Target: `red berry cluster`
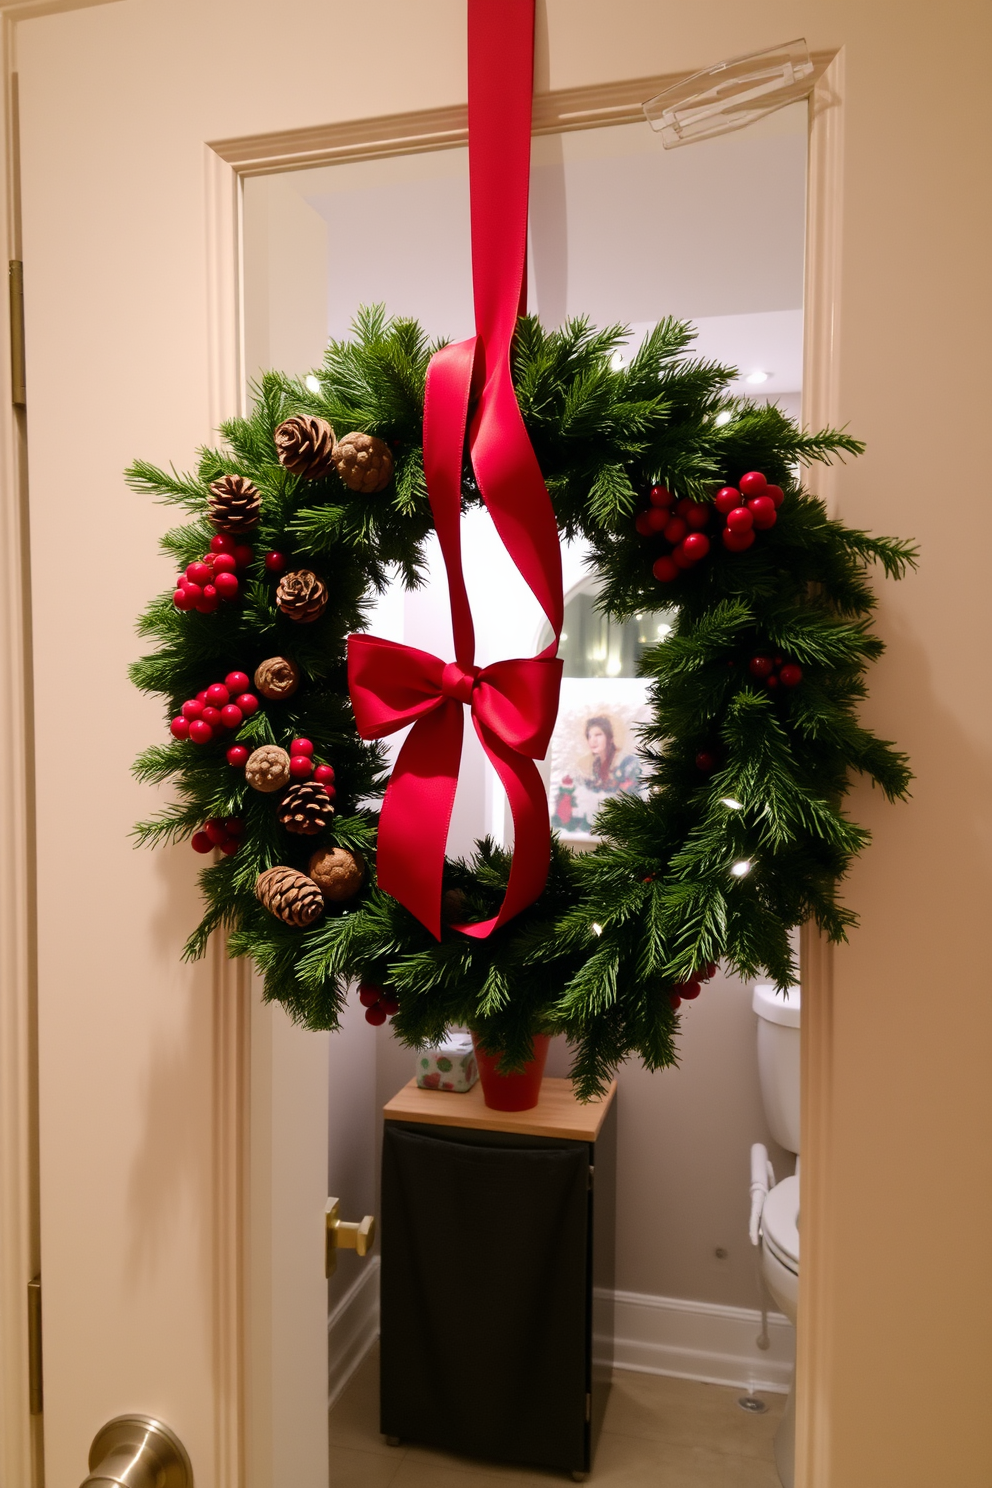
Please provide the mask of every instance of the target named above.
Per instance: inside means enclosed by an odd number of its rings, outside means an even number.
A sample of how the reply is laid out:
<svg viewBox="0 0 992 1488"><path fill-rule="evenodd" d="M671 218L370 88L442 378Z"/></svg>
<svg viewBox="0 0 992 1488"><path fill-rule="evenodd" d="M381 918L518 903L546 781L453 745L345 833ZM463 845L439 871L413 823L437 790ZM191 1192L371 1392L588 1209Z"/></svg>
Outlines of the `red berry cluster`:
<svg viewBox="0 0 992 1488"><path fill-rule="evenodd" d="M195 610L203 614L213 613L220 602L235 599L240 589L237 570L243 570L252 560L253 550L250 546L236 543L228 534L217 534L211 540L210 549L201 560L191 562L178 578L173 600L175 607L182 611Z"/></svg>
<svg viewBox="0 0 992 1488"><path fill-rule="evenodd" d="M314 746L310 740L303 738L294 738L289 745L291 778L303 780L313 777L314 781L322 785L331 800L336 798L336 790L334 785L335 771L330 764L314 763Z"/></svg>
<svg viewBox="0 0 992 1488"><path fill-rule="evenodd" d="M244 831L244 823L238 818L212 819L205 824L204 828L194 834L190 842L195 852L206 854L216 847L227 856L233 855L239 848Z"/></svg>
<svg viewBox="0 0 992 1488"><path fill-rule="evenodd" d="M717 968L715 963L709 962L701 969L695 972L688 981L674 985L670 993L670 999L672 1007L677 1009L683 1000L692 1000L698 997L702 989L702 984L710 979L715 975Z"/></svg>
<svg viewBox="0 0 992 1488"><path fill-rule="evenodd" d="M366 1021L376 1026L382 1025L390 1017L395 1015L400 1009L396 997L374 983L363 981L359 987L359 1000L366 1009L365 1014Z"/></svg>
<svg viewBox="0 0 992 1488"><path fill-rule="evenodd" d="M780 684L787 688L794 688L802 681L803 675L801 667L795 663L785 661L781 655L772 656L768 654L760 653L752 657L748 664L748 670L753 677L764 682L767 687L774 689Z"/></svg>
<svg viewBox="0 0 992 1488"><path fill-rule="evenodd" d="M753 544L756 532L774 526L784 494L780 487L768 483L763 473L753 471L742 476L738 485L722 487L711 502L698 503L685 496L678 501L663 483L650 487L648 508L639 512L635 519L635 528L642 537L661 536L670 546L669 552L657 558L652 566L653 575L661 582L670 582L707 556L711 547L711 539L705 529L709 528L714 535L720 530L724 547L730 552L743 552Z"/></svg>
<svg viewBox="0 0 992 1488"><path fill-rule="evenodd" d="M239 728L245 718L250 717L258 710L259 702L256 695L248 691L250 680L246 673L235 671L226 676L224 683L214 683L183 704L181 712L170 724L170 731L177 740L187 739L197 744L205 744L221 733ZM248 751L241 746L233 746L244 754L242 764L248 759ZM238 763L230 758L234 749L228 751L229 762Z"/></svg>

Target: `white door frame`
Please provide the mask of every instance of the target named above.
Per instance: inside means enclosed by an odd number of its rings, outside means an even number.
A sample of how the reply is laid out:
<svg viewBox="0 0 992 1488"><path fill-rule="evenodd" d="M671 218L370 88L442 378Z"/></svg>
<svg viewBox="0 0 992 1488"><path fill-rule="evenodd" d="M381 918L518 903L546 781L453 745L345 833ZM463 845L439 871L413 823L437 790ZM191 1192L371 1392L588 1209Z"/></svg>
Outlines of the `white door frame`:
<svg viewBox="0 0 992 1488"><path fill-rule="evenodd" d="M5 493L0 524L0 703L7 721L0 759L0 1115L0 1488L38 1482L36 1434L28 1408L28 1343L26 1287L38 1258L33 1035L36 1002L31 949L33 905L30 637L27 624L25 419L11 404L10 359L0 354L0 469ZM213 424L242 410L244 384L240 244L241 183L247 175L464 145L467 135L466 108L459 106L204 144L204 185L207 207L206 278L208 291L210 416ZM217 1172L213 1224L218 1291L213 1303L220 1394L218 1480L231 1488L244 1478L246 1346L245 1213L250 1051L249 980L246 966L228 962L216 946L213 961L214 1055L213 1141ZM829 1267L811 1240L828 1199L830 1167L828 1145L832 1089L829 947L807 934L804 943L804 1251L799 1348L799 1430L797 1483L810 1487L823 1478L824 1401L816 1379L826 1377L831 1304ZM804 408L813 425L835 421L837 352L833 331L837 318L842 141L841 55L816 54L817 80L811 112ZM534 99L534 133L553 133L641 119L640 103L680 79L659 76L541 94ZM17 20L114 0L13 0L1 6L4 92L1 213L10 258L18 258L16 99L13 88ZM7 300L1 296L0 319L9 332ZM823 471L819 486L829 498L830 471Z"/></svg>

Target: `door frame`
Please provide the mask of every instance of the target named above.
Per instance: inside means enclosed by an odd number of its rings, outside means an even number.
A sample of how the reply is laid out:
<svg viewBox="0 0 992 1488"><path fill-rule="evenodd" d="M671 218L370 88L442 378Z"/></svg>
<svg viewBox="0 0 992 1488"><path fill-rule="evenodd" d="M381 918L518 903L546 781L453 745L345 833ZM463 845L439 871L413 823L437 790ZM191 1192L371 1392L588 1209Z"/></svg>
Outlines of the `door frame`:
<svg viewBox="0 0 992 1488"><path fill-rule="evenodd" d="M38 1266L35 999L33 950L33 795L25 414L11 405L10 358L0 354L0 474L6 494L0 518L0 700L10 724L0 765L0 817L9 827L0 837L0 1329L0 1483L40 1482L38 1419L28 1412L29 1347L25 1285ZM459 106L345 121L321 127L207 142L203 146L206 213L205 267L208 311L209 414L213 426L243 410L245 379L242 305L241 220L242 182L251 175L455 147L467 142L467 107ZM246 1377L246 1204L250 1099L250 979L246 964L229 962L217 945L213 957L214 1060L213 1141L217 1175L213 1219L215 1270L214 1330L219 1386L219 1480L232 1488L244 1477ZM810 1237L823 1231L831 1187L830 1134L833 1105L832 956L829 945L807 928L803 936L803 1165L804 1263L801 1277L798 1352L797 1486L815 1488L830 1481L826 1454L832 1272L829 1257ZM837 423L841 204L843 183L843 52L816 53L810 116L805 292L804 418L814 425ZM536 94L533 133L548 134L640 121L642 102L688 75L678 73ZM16 21L114 0L10 0L0 8L4 100L0 208L10 259L19 255L16 99ZM834 473L827 467L819 475L820 493L832 502ZM7 298L0 296L0 321L10 335Z"/></svg>

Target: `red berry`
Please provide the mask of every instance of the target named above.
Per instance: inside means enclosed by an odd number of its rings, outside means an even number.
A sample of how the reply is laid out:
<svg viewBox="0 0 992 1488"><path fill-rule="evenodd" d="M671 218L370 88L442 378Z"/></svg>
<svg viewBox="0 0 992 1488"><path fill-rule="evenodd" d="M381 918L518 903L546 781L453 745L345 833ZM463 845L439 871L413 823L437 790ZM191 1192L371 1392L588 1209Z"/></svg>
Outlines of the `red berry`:
<svg viewBox="0 0 992 1488"><path fill-rule="evenodd" d="M674 545L680 542L689 530L684 519L680 517L671 517L664 528L664 536L667 541Z"/></svg>
<svg viewBox="0 0 992 1488"><path fill-rule="evenodd" d="M704 750L697 753L695 759L696 767L703 773L711 773L716 768L717 762L715 754L710 751Z"/></svg>
<svg viewBox="0 0 992 1488"><path fill-rule="evenodd" d="M690 502L684 515L689 528L699 531L705 528L709 519L709 510L707 506L694 502Z"/></svg>
<svg viewBox="0 0 992 1488"><path fill-rule="evenodd" d="M755 527L759 530L765 530L774 526L777 520L777 512L773 501L767 495L763 495L749 499L748 508L752 515Z"/></svg>
<svg viewBox="0 0 992 1488"><path fill-rule="evenodd" d="M678 985L678 993L682 999L692 1000L696 998L700 995L701 989L700 983L694 979Z"/></svg>
<svg viewBox="0 0 992 1488"><path fill-rule="evenodd" d="M649 493L649 499L652 505L658 507L671 507L674 503L674 497L664 484L659 483L652 486Z"/></svg>
<svg viewBox="0 0 992 1488"><path fill-rule="evenodd" d="M221 710L221 720L224 728L231 730L237 729L243 721L243 714L241 709L232 703L228 703Z"/></svg>
<svg viewBox="0 0 992 1488"><path fill-rule="evenodd" d="M385 1023L387 1019L387 1014L380 1004L366 1008L365 1015L366 1021L375 1026L379 1026Z"/></svg>
<svg viewBox="0 0 992 1488"><path fill-rule="evenodd" d="M188 582L185 591L185 598L187 602L182 608L194 608L202 598L203 591L201 586Z"/></svg>
<svg viewBox="0 0 992 1488"><path fill-rule="evenodd" d="M797 664L791 663L787 663L780 668L779 675L779 680L784 687L792 688L799 685L802 680L803 675L802 670Z"/></svg>
<svg viewBox="0 0 992 1488"><path fill-rule="evenodd" d="M335 772L332 766L325 764L318 764L314 771L314 779L325 786L331 783L335 780Z"/></svg>
<svg viewBox="0 0 992 1488"><path fill-rule="evenodd" d="M683 497L678 500L675 506L675 514L686 519L689 510L696 504L688 497Z"/></svg>
<svg viewBox="0 0 992 1488"><path fill-rule="evenodd" d="M723 545L730 552L743 552L753 544L755 537L753 530L738 532L730 530L725 530L722 535Z"/></svg>
<svg viewBox="0 0 992 1488"><path fill-rule="evenodd" d="M754 517L747 507L739 507L728 513L726 519L726 526L731 532L738 533L750 531L754 524Z"/></svg>
<svg viewBox="0 0 992 1488"><path fill-rule="evenodd" d="M207 853L211 851L214 845L210 838L205 831L198 831L191 837L191 845L194 851L201 853Z"/></svg>
<svg viewBox="0 0 992 1488"><path fill-rule="evenodd" d="M265 555L264 564L267 571L273 574L277 574L283 572L286 566L287 561L285 555L276 551L270 551Z"/></svg>
<svg viewBox="0 0 992 1488"><path fill-rule="evenodd" d="M685 541L681 541L673 550L671 556L673 562L680 570L686 570L692 567L694 563L693 558L687 553Z"/></svg>
<svg viewBox="0 0 992 1488"><path fill-rule="evenodd" d="M231 745L226 752L227 763L234 768L242 768L246 763L249 756L249 751L245 746L239 745Z"/></svg>
<svg viewBox="0 0 992 1488"><path fill-rule="evenodd" d="M671 582L679 576L679 567L669 556L662 556L656 560L652 566L652 572L655 578L662 582Z"/></svg>
<svg viewBox="0 0 992 1488"><path fill-rule="evenodd" d="M650 519L653 514L651 510L639 512L635 518L634 526L638 534L644 537L650 536L654 530L650 523Z"/></svg>
<svg viewBox="0 0 992 1488"><path fill-rule="evenodd" d="M374 1006L381 1000L384 990L374 983L362 981L359 986L359 999L363 1006L367 1007Z"/></svg>
<svg viewBox="0 0 992 1488"><path fill-rule="evenodd" d="M216 576L222 573L233 573L236 567L235 559L231 553L220 553L213 556L213 571Z"/></svg>
<svg viewBox="0 0 992 1488"><path fill-rule="evenodd" d="M711 961L704 966L701 972L697 974L700 979L705 980L709 980L716 974L717 968L717 964Z"/></svg>
<svg viewBox="0 0 992 1488"><path fill-rule="evenodd" d="M219 597L213 584L204 585L202 597L195 606L199 613L206 614L212 613L216 610L219 603Z"/></svg>
<svg viewBox="0 0 992 1488"><path fill-rule="evenodd" d="M244 833L244 822L238 818L231 817L225 820L224 824L228 837L241 838Z"/></svg>
<svg viewBox="0 0 992 1488"><path fill-rule="evenodd" d="M220 849L223 854L227 856L235 855L240 845L238 841L227 837L220 845Z"/></svg>
<svg viewBox="0 0 992 1488"><path fill-rule="evenodd" d="M213 730L210 725L201 718L190 723L189 736L192 741L197 744L204 744L209 742L213 737Z"/></svg>
<svg viewBox="0 0 992 1488"><path fill-rule="evenodd" d="M234 547L233 554L236 564L239 569L246 567L252 560L253 554L253 550L251 546L243 544L239 544Z"/></svg>
<svg viewBox="0 0 992 1488"><path fill-rule="evenodd" d="M173 737L178 740L184 740L188 738L189 732L189 722L184 716L178 716L171 721L170 726L170 731Z"/></svg>
<svg viewBox="0 0 992 1488"><path fill-rule="evenodd" d="M245 717L251 717L257 712L259 705L258 698L253 694L248 692L244 692L235 697L235 702Z"/></svg>
<svg viewBox="0 0 992 1488"><path fill-rule="evenodd" d="M681 1004L681 997L673 991L670 995L670 1002L673 1009L678 1009Z"/></svg>
<svg viewBox="0 0 992 1488"><path fill-rule="evenodd" d="M381 998L380 1005L383 1010L389 1016L395 1016L399 1011L399 1002L393 995L385 994Z"/></svg>
<svg viewBox="0 0 992 1488"><path fill-rule="evenodd" d="M644 514L645 520L644 524L649 534L655 534L664 530L670 519L670 513L662 508L652 507Z"/></svg>
<svg viewBox="0 0 992 1488"><path fill-rule="evenodd" d="M696 531L686 536L681 545L687 557L694 563L699 561L708 555L710 547L710 540L704 533Z"/></svg>
<svg viewBox="0 0 992 1488"><path fill-rule="evenodd" d="M223 820L217 819L212 819L205 824L204 831L213 844L219 846L225 841L227 834Z"/></svg>
<svg viewBox="0 0 992 1488"><path fill-rule="evenodd" d="M233 573L221 572L215 579L216 592L223 601L230 601L236 596L239 590L239 581Z"/></svg>
<svg viewBox="0 0 992 1488"><path fill-rule="evenodd" d="M210 582L211 576L211 569L201 561L194 561L189 564L185 570L188 582L202 586Z"/></svg>
<svg viewBox="0 0 992 1488"><path fill-rule="evenodd" d="M200 717L202 721L213 729L221 724L221 714L219 709L208 704L203 707Z"/></svg>
<svg viewBox="0 0 992 1488"><path fill-rule="evenodd" d="M196 699L201 705L206 703L207 699L207 690L205 689L197 693Z"/></svg>
<svg viewBox="0 0 992 1488"><path fill-rule="evenodd" d="M201 716L203 709L203 704L198 697L197 699L186 701L182 706L181 712L186 719L190 721Z"/></svg>
<svg viewBox="0 0 992 1488"><path fill-rule="evenodd" d="M215 554L220 553L224 553L233 554L237 545L234 538L226 534L219 533L213 536L210 542L210 548Z"/></svg>
<svg viewBox="0 0 992 1488"><path fill-rule="evenodd" d="M189 596L188 589L177 588L173 594L173 601L174 605L178 610L183 611L190 610L193 606L193 602Z"/></svg>
<svg viewBox="0 0 992 1488"><path fill-rule="evenodd" d="M776 508L780 507L784 499L784 492L779 486L772 484L768 484L762 494L770 498Z"/></svg>
<svg viewBox="0 0 992 1488"><path fill-rule="evenodd" d="M305 779L309 777L313 769L312 761L306 755L296 755L291 757L290 764L290 773L293 778L298 779Z"/></svg>
<svg viewBox="0 0 992 1488"><path fill-rule="evenodd" d="M741 492L735 487L726 485L717 492L713 504L720 513L725 514L742 504Z"/></svg>
<svg viewBox="0 0 992 1488"><path fill-rule="evenodd" d="M233 671L224 678L224 684L227 688L230 695L235 696L239 693L244 692L250 686L250 679L243 671Z"/></svg>
<svg viewBox="0 0 992 1488"><path fill-rule="evenodd" d="M336 789L334 785L326 782L322 782L325 792L330 800L333 801L336 799Z"/></svg>
<svg viewBox="0 0 992 1488"><path fill-rule="evenodd" d="M230 696L229 692L225 685L220 683L216 683L207 688L207 703L216 707L221 707L228 703Z"/></svg>
<svg viewBox="0 0 992 1488"><path fill-rule="evenodd" d="M305 738L294 738L290 745L289 752L291 756L300 755L305 755L312 758L314 747L311 741Z"/></svg>
<svg viewBox="0 0 992 1488"><path fill-rule="evenodd" d="M757 471L751 471L742 476L738 483L738 487L746 499L760 495L765 491L767 484L766 476Z"/></svg>
<svg viewBox="0 0 992 1488"><path fill-rule="evenodd" d="M772 658L766 655L760 654L751 658L748 664L748 669L752 676L759 678L767 678L775 668Z"/></svg>

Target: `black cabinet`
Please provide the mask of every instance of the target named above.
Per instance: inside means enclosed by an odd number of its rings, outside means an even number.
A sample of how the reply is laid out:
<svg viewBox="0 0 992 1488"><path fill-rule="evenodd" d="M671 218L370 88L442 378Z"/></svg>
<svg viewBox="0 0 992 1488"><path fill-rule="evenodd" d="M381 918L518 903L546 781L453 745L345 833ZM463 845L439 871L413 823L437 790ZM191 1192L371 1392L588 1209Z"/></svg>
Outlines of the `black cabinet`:
<svg viewBox="0 0 992 1488"><path fill-rule="evenodd" d="M612 1373L615 1131L615 1106L612 1097L595 1107L578 1107L573 1121L560 1119L564 1091L549 1090L558 1100L551 1120L542 1120L541 1108L512 1116L486 1112L477 1091L465 1096L420 1092L404 1103L404 1092L386 1108L381 1198L381 1429L387 1437L422 1443L466 1456L586 1474L590 1467ZM553 1133L588 1130L587 1139ZM430 1120L419 1119L426 1095Z"/></svg>

